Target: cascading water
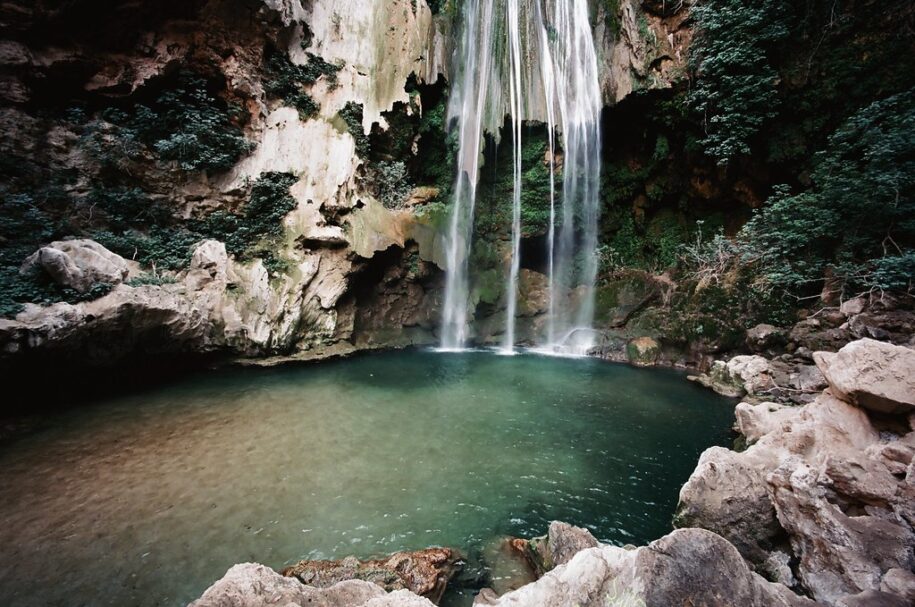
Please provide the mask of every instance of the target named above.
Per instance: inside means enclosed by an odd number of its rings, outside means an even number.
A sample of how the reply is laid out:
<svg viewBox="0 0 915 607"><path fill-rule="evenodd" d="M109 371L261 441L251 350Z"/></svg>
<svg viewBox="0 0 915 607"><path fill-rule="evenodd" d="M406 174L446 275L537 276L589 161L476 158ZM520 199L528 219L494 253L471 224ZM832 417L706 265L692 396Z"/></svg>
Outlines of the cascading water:
<svg viewBox="0 0 915 607"><path fill-rule="evenodd" d="M588 16L586 0L554 0L550 22L556 31L552 41L552 53L555 97L559 110L564 153L562 221L558 241L551 239L555 247L548 253L553 261L550 280L550 310L547 348L577 354L586 353L593 345L594 287L597 271L597 236L599 215L600 143L600 120L601 100L596 57Z"/></svg>
<svg viewBox="0 0 915 607"><path fill-rule="evenodd" d="M511 255L506 287L506 326L502 347L506 353L514 350L521 234L521 126L524 120L546 121L550 156L550 223L548 235L549 308L546 333L540 345L547 352L584 353L593 345L594 285L597 269L596 259L600 160L599 122L601 102L596 56L588 17L587 0L471 0L465 5L456 83L448 117L456 118L459 131L458 173L447 245L447 274L441 338L442 349L464 348L468 337L469 276L468 262L484 132L496 135L506 113L511 117L513 156ZM561 131L564 156L561 221L557 215L554 178L556 153L555 128ZM508 108L502 96L503 81L508 80Z"/></svg>
<svg viewBox="0 0 915 607"><path fill-rule="evenodd" d="M446 283L440 346L444 349L462 349L467 342L467 313L469 293L468 262L472 233L473 217L481 158L484 118L490 82L493 78L491 45L493 22L493 0L471 0L465 4L464 22L461 44L462 70L450 102L449 117L458 116L459 148L457 160L457 179L446 247Z"/></svg>

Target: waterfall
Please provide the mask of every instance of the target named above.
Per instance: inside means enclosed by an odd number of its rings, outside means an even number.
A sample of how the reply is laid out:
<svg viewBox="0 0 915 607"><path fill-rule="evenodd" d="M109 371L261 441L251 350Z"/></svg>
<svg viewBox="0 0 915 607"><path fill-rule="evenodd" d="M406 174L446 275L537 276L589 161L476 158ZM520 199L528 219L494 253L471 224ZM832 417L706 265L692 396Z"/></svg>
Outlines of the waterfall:
<svg viewBox="0 0 915 607"><path fill-rule="evenodd" d="M550 162L550 217L547 239L549 303L546 333L539 345L548 351L584 353L593 345L594 286L597 270L596 248L599 213L600 129L601 94L597 75L597 62L588 15L587 0L470 0L463 6L462 35L457 54L456 78L449 109L449 119L456 119L459 143L457 177L446 248L447 272L441 336L442 349L462 349L468 340L469 292L469 257L473 235L473 219L485 132L496 135L505 115L510 116L512 129L513 177L510 261L506 281L506 319L502 351L514 351L520 262L522 171L522 123L528 119L546 123ZM556 130L560 132L563 152L561 217L556 211ZM506 79L508 83L507 108L502 93Z"/></svg>
<svg viewBox="0 0 915 607"><path fill-rule="evenodd" d="M600 147L600 118L601 100L596 57L588 16L586 0L554 0L552 14L548 18L556 32L552 44L556 100L559 110L564 153L562 219L558 241L550 252L551 259L549 336L546 346L554 350L579 354L586 353L593 345L594 287L597 271L597 247L599 211ZM551 234L555 229L555 221L551 226Z"/></svg>
<svg viewBox="0 0 915 607"><path fill-rule="evenodd" d="M440 346L444 349L458 349L465 346L467 339L467 320L469 292L468 261L472 236L473 215L481 160L484 117L490 81L493 77L492 62L493 0L471 0L464 5L464 22L460 48L461 54L461 74L451 99L449 117L456 114L458 119L459 145L454 199L446 245L446 283Z"/></svg>
<svg viewBox="0 0 915 607"><path fill-rule="evenodd" d="M506 353L513 353L515 341L515 327L517 303L518 277L520 268L521 206L521 128L522 121L521 94L521 48L520 21L518 0L507 0L507 27L509 35L510 97L510 109L512 129L513 159L513 188L511 240L511 257L509 275L507 284L506 327L502 350Z"/></svg>

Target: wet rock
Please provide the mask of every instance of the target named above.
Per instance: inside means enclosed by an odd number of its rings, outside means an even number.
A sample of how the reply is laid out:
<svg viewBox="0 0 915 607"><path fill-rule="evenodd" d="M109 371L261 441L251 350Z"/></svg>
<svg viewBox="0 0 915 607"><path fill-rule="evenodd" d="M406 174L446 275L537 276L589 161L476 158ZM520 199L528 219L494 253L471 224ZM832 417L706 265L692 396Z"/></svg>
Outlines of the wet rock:
<svg viewBox="0 0 915 607"><path fill-rule="evenodd" d="M553 521L550 525L546 536L532 539L529 543L534 562L538 571L543 573L568 562L581 550L598 546L598 542L587 529L576 527L560 521Z"/></svg>
<svg viewBox="0 0 915 607"><path fill-rule="evenodd" d="M315 560L305 560L283 570L282 575L296 578L305 584L320 588L329 588L345 580L360 580L373 583L387 591L406 589L436 602L441 598L450 580L460 568L458 555L449 548L430 548L424 550L396 553L384 559L358 561L354 556L335 561Z"/></svg>
<svg viewBox="0 0 915 607"><path fill-rule="evenodd" d="M838 353L816 352L815 361L835 395L842 399L868 409L883 413L905 413L915 411L915 351L910 349L869 339L862 339L846 345Z"/></svg>
<svg viewBox="0 0 915 607"><path fill-rule="evenodd" d="M125 259L92 240L84 239L57 241L41 248L25 260L20 271L24 273L38 270L42 270L58 284L75 290L81 293L88 292L96 284L105 283L111 285L119 284L126 279L129 273L128 263Z"/></svg>
<svg viewBox="0 0 915 607"><path fill-rule="evenodd" d="M190 607L289 607L297 606L306 607L433 607L433 603L406 590L387 593L376 584L358 580L343 581L326 588L315 588L304 585L296 579L283 576L262 565L250 563L232 566L224 577L208 588L200 598L191 603Z"/></svg>
<svg viewBox="0 0 915 607"><path fill-rule="evenodd" d="M601 546L580 551L567 563L559 566L536 582L499 598L489 595L479 595L474 606L551 607L605 607L609 605L644 605L648 607L669 607L675 605L689 605L759 607L814 606L812 601L795 595L785 586L767 581L749 569L739 553L726 540L708 531L697 529L680 529L644 547L631 550L610 546Z"/></svg>
<svg viewBox="0 0 915 607"><path fill-rule="evenodd" d="M660 355L660 346L657 341L650 337L639 337L629 341L626 347L626 352L628 361L633 364L639 366L651 366L657 363Z"/></svg>

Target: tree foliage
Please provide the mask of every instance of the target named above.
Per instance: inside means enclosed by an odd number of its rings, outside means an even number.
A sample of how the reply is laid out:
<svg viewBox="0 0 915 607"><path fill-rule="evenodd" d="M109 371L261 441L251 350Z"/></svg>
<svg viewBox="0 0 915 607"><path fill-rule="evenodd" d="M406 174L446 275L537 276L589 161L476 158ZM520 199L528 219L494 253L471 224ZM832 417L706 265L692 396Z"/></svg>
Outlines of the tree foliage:
<svg viewBox="0 0 915 607"><path fill-rule="evenodd" d="M750 154L749 142L767 120L775 115L778 102L777 86L778 74L768 57L773 44L789 35L784 4L778 0L762 0L748 4L740 0L703 0L692 9L697 31L691 57L692 66L697 75L697 82L690 96L690 102L703 116L706 132L703 144L707 154L723 165L740 154Z"/></svg>
<svg viewBox="0 0 915 607"><path fill-rule="evenodd" d="M240 113L239 109L219 100L209 92L206 79L192 72L182 71L174 87L167 88L149 105L139 104L127 110L110 109L102 113L105 119L118 127L112 134L115 140L104 149L107 158L116 165L120 162L119 155L134 156L138 154L137 144L141 143L154 151L162 161L175 161L182 170L225 171L232 167L242 155L251 150L253 146L243 135L240 128L231 120L233 113Z"/></svg>
<svg viewBox="0 0 915 607"><path fill-rule="evenodd" d="M764 208L745 226L740 235L746 257L759 263L767 282L793 292L804 292L821 281L828 269L850 289L910 289L915 271L915 140L915 88L875 102L854 114L834 132L824 150L816 154L811 189L792 195L787 186L779 186Z"/></svg>

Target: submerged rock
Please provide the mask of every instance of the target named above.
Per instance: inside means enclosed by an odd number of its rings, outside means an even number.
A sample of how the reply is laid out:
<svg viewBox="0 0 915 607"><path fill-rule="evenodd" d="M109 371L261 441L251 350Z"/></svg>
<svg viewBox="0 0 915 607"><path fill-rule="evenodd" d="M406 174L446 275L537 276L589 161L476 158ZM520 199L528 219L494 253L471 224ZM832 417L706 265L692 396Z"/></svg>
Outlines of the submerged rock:
<svg viewBox="0 0 915 607"><path fill-rule="evenodd" d="M847 401L868 409L883 413L906 413L915 411L915 350L866 338L847 344L838 353L818 352L814 355L815 362L825 377L833 394Z"/></svg>
<svg viewBox="0 0 915 607"><path fill-rule="evenodd" d="M385 559L361 560L351 557L340 560L304 560L283 570L282 575L296 578L304 584L320 588L328 588L346 580L360 580L373 583L387 591L406 589L436 602L440 600L450 580L460 569L459 558L454 550L436 547L412 552L398 552Z"/></svg>
<svg viewBox="0 0 915 607"><path fill-rule="evenodd" d="M295 606L308 607L433 607L433 603L406 590L387 593L376 584L358 580L343 581L326 588L316 588L304 585L296 579L282 576L266 566L252 563L233 565L224 577L215 583L198 599L188 607L291 607Z"/></svg>

